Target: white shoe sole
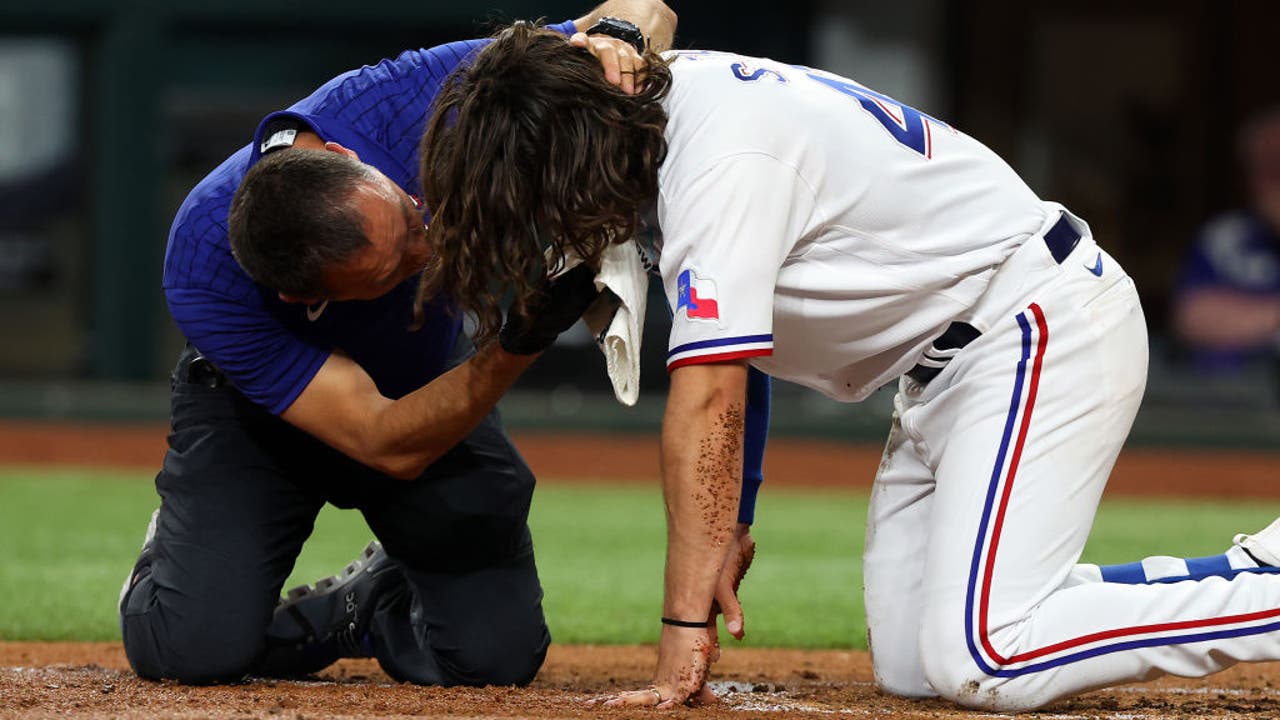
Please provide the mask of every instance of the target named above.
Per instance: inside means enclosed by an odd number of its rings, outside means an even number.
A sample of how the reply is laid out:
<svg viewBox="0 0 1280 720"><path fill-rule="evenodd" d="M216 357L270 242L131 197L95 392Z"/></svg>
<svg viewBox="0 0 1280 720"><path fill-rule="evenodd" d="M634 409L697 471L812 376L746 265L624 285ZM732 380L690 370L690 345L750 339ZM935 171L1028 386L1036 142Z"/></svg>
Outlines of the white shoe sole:
<svg viewBox="0 0 1280 720"><path fill-rule="evenodd" d="M117 605L119 614L123 615L125 601L129 591L134 584L135 576L135 570L131 569L124 582L120 591ZM140 551L145 549L155 538L159 508L157 508L151 515Z"/></svg>
<svg viewBox="0 0 1280 720"><path fill-rule="evenodd" d="M1269 566L1280 567L1280 519L1277 519L1265 528L1254 534L1239 534L1234 537L1233 543L1247 551L1255 560Z"/></svg>

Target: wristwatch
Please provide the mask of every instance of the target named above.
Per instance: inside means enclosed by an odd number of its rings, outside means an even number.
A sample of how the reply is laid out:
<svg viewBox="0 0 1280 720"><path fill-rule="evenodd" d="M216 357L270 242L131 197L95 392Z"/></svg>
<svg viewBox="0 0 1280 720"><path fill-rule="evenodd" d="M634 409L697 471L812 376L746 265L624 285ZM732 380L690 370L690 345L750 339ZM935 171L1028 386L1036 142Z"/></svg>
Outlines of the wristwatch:
<svg viewBox="0 0 1280 720"><path fill-rule="evenodd" d="M634 46L638 53L643 55L647 43L642 32L635 24L620 18L606 16L601 18L586 31L586 35L600 34L622 40Z"/></svg>

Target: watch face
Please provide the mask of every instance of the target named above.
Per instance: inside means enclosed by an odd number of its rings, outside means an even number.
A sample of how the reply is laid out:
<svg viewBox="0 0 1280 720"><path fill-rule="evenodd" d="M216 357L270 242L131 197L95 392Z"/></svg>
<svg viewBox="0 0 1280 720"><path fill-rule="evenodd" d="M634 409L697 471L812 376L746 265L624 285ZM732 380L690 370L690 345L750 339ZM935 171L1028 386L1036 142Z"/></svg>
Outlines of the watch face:
<svg viewBox="0 0 1280 720"><path fill-rule="evenodd" d="M298 131L293 128L287 128L275 132L262 142L259 150L260 154L266 154L274 150L290 147L294 144Z"/></svg>

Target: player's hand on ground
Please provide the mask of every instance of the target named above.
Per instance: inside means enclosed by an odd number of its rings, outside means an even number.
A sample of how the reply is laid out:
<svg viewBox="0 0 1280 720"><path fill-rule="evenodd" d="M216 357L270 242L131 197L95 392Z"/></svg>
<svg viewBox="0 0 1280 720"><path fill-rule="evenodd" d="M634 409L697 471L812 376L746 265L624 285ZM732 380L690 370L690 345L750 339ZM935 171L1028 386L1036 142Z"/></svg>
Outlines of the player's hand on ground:
<svg viewBox="0 0 1280 720"><path fill-rule="evenodd" d="M618 87L627 94L635 94L642 85L645 74L646 63L640 53L629 42L604 35L589 35L578 31L569 38L570 44L585 49L599 60L606 79L609 83Z"/></svg>
<svg viewBox="0 0 1280 720"><path fill-rule="evenodd" d="M511 311L499 333L499 341L503 349L512 354L529 355L540 353L552 344L559 335L574 324L590 304L596 300L600 293L594 282L596 271L584 263L563 273L549 282L543 290L529 302L524 316Z"/></svg>
<svg viewBox="0 0 1280 720"><path fill-rule="evenodd" d="M664 626L659 647L659 660L653 683L646 689L623 692L590 700L588 704L606 707L654 707L658 709L667 709L688 705L706 705L719 702L714 693L705 683L711 665L719 656L719 648L713 622L706 628L691 628Z"/></svg>
<svg viewBox="0 0 1280 720"><path fill-rule="evenodd" d="M736 640L742 640L745 634L745 615L738 597L740 585L751 565L755 552L755 542L750 533L750 525L739 523L733 540L733 546L727 556L717 585L713 613L723 613L726 629Z"/></svg>

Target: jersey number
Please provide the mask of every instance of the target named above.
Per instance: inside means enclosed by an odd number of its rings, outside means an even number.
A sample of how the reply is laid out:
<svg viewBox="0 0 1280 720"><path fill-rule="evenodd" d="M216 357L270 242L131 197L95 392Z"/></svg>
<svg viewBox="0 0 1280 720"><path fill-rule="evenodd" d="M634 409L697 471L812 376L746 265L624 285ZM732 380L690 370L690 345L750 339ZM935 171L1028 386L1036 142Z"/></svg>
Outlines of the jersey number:
<svg viewBox="0 0 1280 720"><path fill-rule="evenodd" d="M946 124L911 107L901 104L889 97L852 82L835 77L807 71L808 77L837 91L856 99L864 110L880 123L892 137L904 146L927 158L931 158L932 148L931 122L947 128ZM897 108L899 114L895 114L891 108Z"/></svg>

